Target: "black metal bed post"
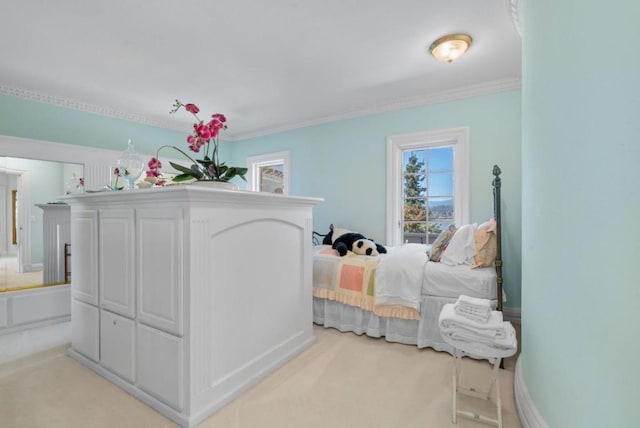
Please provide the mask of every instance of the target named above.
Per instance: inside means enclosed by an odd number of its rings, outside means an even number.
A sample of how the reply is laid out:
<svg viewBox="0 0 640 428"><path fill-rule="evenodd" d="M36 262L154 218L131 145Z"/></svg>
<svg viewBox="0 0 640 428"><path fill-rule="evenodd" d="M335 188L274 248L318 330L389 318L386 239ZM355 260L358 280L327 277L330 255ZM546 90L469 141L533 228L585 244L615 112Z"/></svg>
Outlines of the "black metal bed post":
<svg viewBox="0 0 640 428"><path fill-rule="evenodd" d="M494 176L492 183L494 200L494 215L496 223L497 250L495 262L495 266L497 278L497 309L502 312L503 308L503 281L502 266L501 233L501 179L500 177L501 171L498 165L494 165L492 172Z"/></svg>

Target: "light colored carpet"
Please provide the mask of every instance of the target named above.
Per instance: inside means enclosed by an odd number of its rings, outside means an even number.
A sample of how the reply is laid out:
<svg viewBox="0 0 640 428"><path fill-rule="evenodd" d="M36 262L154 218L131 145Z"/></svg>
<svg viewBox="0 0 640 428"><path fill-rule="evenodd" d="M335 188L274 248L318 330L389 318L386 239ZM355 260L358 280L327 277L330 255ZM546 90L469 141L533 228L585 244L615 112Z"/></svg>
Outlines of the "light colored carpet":
<svg viewBox="0 0 640 428"><path fill-rule="evenodd" d="M18 264L17 263L17 258L13 257L0 257L0 291L13 288L26 286L39 285L43 284L43 271L19 273L17 271Z"/></svg>
<svg viewBox="0 0 640 428"><path fill-rule="evenodd" d="M317 342L304 352L202 423L201 428L299 428L332 427L367 428L484 427L488 425L459 418L457 426L451 423L451 390L453 360L450 354L398 344L314 326ZM172 427L176 425L155 411L65 355L63 348L59 347L37 355L0 366L0 426L9 428L104 427ZM513 396L513 370L500 370L504 427L520 427ZM484 388L492 370L489 362L465 359L463 363L463 382ZM495 418L495 404L463 397L461 407L477 409ZM506 367L513 366L513 361L507 361Z"/></svg>

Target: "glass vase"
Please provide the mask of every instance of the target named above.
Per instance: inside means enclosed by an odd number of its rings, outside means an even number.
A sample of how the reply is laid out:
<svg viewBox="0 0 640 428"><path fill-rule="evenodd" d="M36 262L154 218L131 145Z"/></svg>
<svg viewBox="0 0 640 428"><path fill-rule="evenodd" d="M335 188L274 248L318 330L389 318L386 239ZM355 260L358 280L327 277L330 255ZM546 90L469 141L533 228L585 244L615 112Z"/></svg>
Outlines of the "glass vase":
<svg viewBox="0 0 640 428"><path fill-rule="evenodd" d="M130 190L135 188L135 182L141 175L143 171L144 162L140 156L136 151L133 144L129 138L127 148L121 155L117 162L121 177L126 181L126 190Z"/></svg>

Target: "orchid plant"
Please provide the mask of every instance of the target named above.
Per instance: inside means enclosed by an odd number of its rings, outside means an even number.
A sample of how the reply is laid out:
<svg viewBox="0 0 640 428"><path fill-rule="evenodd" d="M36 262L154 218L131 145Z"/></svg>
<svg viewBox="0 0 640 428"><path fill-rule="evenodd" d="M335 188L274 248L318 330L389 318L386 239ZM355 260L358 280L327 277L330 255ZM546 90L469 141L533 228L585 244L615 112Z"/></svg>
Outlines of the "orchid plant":
<svg viewBox="0 0 640 428"><path fill-rule="evenodd" d="M217 181L226 182L237 176L246 181L244 176L247 172L247 168L226 166L224 162L220 162L219 155L219 135L221 131L227 129L226 118L223 114L217 113L212 115L210 120L206 122L198 117L200 109L193 103L184 104L177 99L170 113L174 114L182 108L193 115L196 121L193 125L193 131L186 139L189 150L195 153L203 153L202 159L195 159L180 148L170 145L161 146L157 151L156 156L151 158L148 163L147 180L153 182L158 186L164 185L166 181L160 171L162 165L159 159L159 154L162 149L171 148L177 151L191 161L190 167L186 167L173 162L169 162L174 169L181 173L172 178L172 182L182 182L194 179L202 181Z"/></svg>

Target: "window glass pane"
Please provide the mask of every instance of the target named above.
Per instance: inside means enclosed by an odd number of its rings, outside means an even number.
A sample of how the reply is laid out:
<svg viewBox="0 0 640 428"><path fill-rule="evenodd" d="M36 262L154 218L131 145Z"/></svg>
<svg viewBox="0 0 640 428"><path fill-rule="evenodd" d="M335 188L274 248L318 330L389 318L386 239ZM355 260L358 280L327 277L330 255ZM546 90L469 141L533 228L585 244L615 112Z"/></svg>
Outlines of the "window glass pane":
<svg viewBox="0 0 640 428"><path fill-rule="evenodd" d="M418 197L425 198L427 189L426 175L420 174L413 174L405 173L403 186L404 190L404 198L413 198Z"/></svg>
<svg viewBox="0 0 640 428"><path fill-rule="evenodd" d="M441 148L430 149L428 155L428 167L429 171L453 171L453 147L443 147Z"/></svg>
<svg viewBox="0 0 640 428"><path fill-rule="evenodd" d="M403 152L404 161L403 162L405 172L414 173L422 172L423 174L426 170L426 161L425 163L426 150L410 150Z"/></svg>
<svg viewBox="0 0 640 428"><path fill-rule="evenodd" d="M440 147L403 150L403 182L403 215L402 220L403 242L430 244L434 242L440 232L454 222L453 186L454 174L453 170L454 156L454 146L442 146Z"/></svg>
<svg viewBox="0 0 640 428"><path fill-rule="evenodd" d="M405 223L404 225L403 232L404 242L426 244L427 242L426 227L425 223Z"/></svg>
<svg viewBox="0 0 640 428"><path fill-rule="evenodd" d="M428 190L429 196L446 196L453 195L453 172L447 173L429 173L429 188Z"/></svg>
<svg viewBox="0 0 640 428"><path fill-rule="evenodd" d="M418 221L425 222L427 219L427 212L424 200L420 199L406 199L405 203L403 208L404 214L403 218L405 222L413 222Z"/></svg>
<svg viewBox="0 0 640 428"><path fill-rule="evenodd" d="M445 220L448 221L453 222L454 217L454 213L453 198L430 198L428 203L429 209L429 222L437 221L441 221Z"/></svg>

